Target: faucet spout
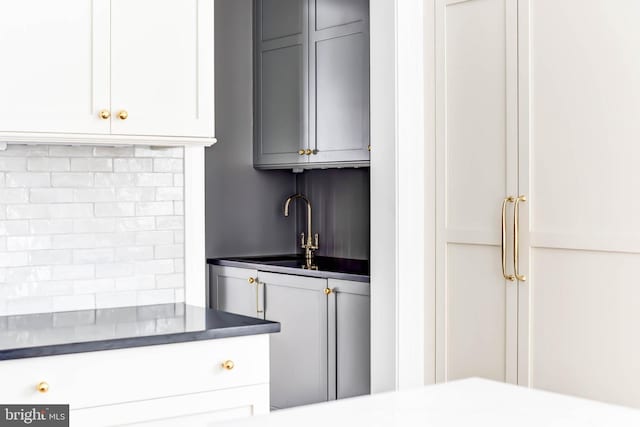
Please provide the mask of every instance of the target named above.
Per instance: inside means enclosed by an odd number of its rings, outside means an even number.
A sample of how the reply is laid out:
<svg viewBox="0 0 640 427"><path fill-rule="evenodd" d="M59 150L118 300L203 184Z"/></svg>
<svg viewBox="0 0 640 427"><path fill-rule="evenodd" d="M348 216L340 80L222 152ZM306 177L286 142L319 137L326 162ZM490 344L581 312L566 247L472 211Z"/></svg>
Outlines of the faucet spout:
<svg viewBox="0 0 640 427"><path fill-rule="evenodd" d="M290 204L293 200L300 199L306 203L307 209L307 226L306 241L305 238L305 233L302 233L301 246L305 251L305 256L308 261L313 257L313 251L318 249L319 245L319 237L317 233L315 235L315 243L312 237L312 207L310 202L303 194L294 194L286 199L283 210L285 218L289 216L289 208Z"/></svg>

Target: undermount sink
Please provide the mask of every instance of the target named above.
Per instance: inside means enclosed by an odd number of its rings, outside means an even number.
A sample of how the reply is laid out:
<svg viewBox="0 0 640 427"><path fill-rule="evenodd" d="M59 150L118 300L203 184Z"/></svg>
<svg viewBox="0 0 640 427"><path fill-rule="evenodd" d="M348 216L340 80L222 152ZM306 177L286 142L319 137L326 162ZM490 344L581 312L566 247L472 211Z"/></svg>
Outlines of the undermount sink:
<svg viewBox="0 0 640 427"><path fill-rule="evenodd" d="M314 270L330 272L367 275L369 274L369 262L365 260L338 258L319 256L314 256L312 260ZM304 256L290 254L288 255L278 255L264 256L224 258L230 261L281 267L292 268L309 269Z"/></svg>

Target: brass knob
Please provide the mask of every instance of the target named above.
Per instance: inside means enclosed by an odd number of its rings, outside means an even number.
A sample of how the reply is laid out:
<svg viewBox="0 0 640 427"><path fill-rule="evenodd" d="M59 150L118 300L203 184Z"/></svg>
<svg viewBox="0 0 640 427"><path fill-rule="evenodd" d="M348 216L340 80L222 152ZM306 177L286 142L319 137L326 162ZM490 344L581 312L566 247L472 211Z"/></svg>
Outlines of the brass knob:
<svg viewBox="0 0 640 427"><path fill-rule="evenodd" d="M309 149L306 149L305 154L307 155L311 155L313 154L313 150Z"/></svg>
<svg viewBox="0 0 640 427"><path fill-rule="evenodd" d="M299 155L304 155L306 153L304 149L300 149L298 152Z"/></svg>
<svg viewBox="0 0 640 427"><path fill-rule="evenodd" d="M49 388L49 384L48 383L43 381L43 382L38 383L38 384L36 387L37 391L41 393L45 393L48 392Z"/></svg>
<svg viewBox="0 0 640 427"><path fill-rule="evenodd" d="M126 120L128 117L128 112L125 110L123 110L118 113L118 118L122 120Z"/></svg>
<svg viewBox="0 0 640 427"><path fill-rule="evenodd" d="M248 279L248 283L250 284L254 284L256 280L254 279L256 278L250 277Z"/></svg>
<svg viewBox="0 0 640 427"><path fill-rule="evenodd" d="M99 115L99 118L105 120L109 119L111 115L110 111L105 109L106 110L101 110L98 115Z"/></svg>
<svg viewBox="0 0 640 427"><path fill-rule="evenodd" d="M231 360L227 360L222 363L222 367L226 370L232 370L234 367L235 366L233 361Z"/></svg>
<svg viewBox="0 0 640 427"><path fill-rule="evenodd" d="M325 295L330 295L332 293L332 289L328 288L325 288L324 291Z"/></svg>
<svg viewBox="0 0 640 427"><path fill-rule="evenodd" d="M371 151L371 145L368 145L368 151Z"/></svg>

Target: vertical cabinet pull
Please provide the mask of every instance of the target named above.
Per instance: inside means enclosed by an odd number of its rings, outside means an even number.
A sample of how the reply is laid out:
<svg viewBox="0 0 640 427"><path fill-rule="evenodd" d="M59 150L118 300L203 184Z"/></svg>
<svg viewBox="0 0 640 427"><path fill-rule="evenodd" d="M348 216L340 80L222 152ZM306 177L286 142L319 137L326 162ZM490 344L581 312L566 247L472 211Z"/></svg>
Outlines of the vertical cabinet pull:
<svg viewBox="0 0 640 427"><path fill-rule="evenodd" d="M519 273L519 203L528 201L524 195L520 195L515 201L514 210L514 218L513 241L513 253L514 271L516 279L520 281L526 281L526 276Z"/></svg>
<svg viewBox="0 0 640 427"><path fill-rule="evenodd" d="M506 208L508 203L513 203L515 200L515 198L511 196L504 198L502 205L501 226L501 249L502 267L502 271L503 277L507 280L511 281L515 281L515 276L506 273L506 246L507 242L506 231Z"/></svg>

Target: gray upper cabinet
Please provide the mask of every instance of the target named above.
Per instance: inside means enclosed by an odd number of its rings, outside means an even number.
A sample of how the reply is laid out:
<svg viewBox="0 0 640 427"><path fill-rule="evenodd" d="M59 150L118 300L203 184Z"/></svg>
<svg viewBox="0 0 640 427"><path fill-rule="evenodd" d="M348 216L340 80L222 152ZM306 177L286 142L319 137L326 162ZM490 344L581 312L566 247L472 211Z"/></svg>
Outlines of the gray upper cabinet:
<svg viewBox="0 0 640 427"><path fill-rule="evenodd" d="M265 286L265 311L266 319L281 322L281 333L271 335L270 357L271 373L271 407L280 409L325 401L328 399L328 350L327 311L328 299L324 292L327 280L307 277L260 272L260 280Z"/></svg>
<svg viewBox="0 0 640 427"><path fill-rule="evenodd" d="M254 166L258 168L307 168L345 165L369 166L369 0L255 0L255 130Z"/></svg>
<svg viewBox="0 0 640 427"><path fill-rule="evenodd" d="M306 0L256 0L255 4L254 107L254 162L255 166L268 165L293 164L302 161L307 161L307 156L299 153L308 147L308 129L307 125L308 109L308 22L306 18L308 5Z"/></svg>
<svg viewBox="0 0 640 427"><path fill-rule="evenodd" d="M310 33L310 87L315 89L310 91L310 116L316 120L310 120L310 144L314 150L314 155L310 159L313 163L360 162L369 160L369 44L368 0L310 0L310 20L313 24Z"/></svg>

